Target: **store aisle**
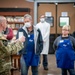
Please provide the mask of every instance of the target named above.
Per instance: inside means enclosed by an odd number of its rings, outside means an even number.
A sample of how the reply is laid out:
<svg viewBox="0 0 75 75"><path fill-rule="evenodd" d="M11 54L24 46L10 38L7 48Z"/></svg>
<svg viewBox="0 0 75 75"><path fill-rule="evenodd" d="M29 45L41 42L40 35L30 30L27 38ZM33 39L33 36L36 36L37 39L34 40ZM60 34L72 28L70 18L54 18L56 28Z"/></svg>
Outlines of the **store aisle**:
<svg viewBox="0 0 75 75"><path fill-rule="evenodd" d="M42 64L40 64L39 69L39 75L61 75L60 72L61 74L61 70L56 67L55 55L53 54L49 54L48 57L49 66L49 70L47 71L44 70ZM20 75L20 71L14 71L14 75ZM31 72L31 70L29 70L29 74L27 75L32 75ZM30 69L31 69L31 68L30 67Z"/></svg>

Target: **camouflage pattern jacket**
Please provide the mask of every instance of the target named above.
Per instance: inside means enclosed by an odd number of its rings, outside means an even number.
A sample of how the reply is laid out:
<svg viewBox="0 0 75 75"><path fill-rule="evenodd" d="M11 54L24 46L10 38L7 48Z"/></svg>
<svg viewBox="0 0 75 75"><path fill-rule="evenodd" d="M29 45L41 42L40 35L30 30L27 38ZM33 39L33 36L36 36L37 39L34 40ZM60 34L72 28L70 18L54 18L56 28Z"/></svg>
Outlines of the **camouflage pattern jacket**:
<svg viewBox="0 0 75 75"><path fill-rule="evenodd" d="M10 61L11 57L10 55L12 54L10 53L14 54L21 50L23 48L23 44L19 41L13 43L9 43L9 45L7 39L2 36L4 35L0 33L0 75L9 75L10 74L11 64L11 59Z"/></svg>

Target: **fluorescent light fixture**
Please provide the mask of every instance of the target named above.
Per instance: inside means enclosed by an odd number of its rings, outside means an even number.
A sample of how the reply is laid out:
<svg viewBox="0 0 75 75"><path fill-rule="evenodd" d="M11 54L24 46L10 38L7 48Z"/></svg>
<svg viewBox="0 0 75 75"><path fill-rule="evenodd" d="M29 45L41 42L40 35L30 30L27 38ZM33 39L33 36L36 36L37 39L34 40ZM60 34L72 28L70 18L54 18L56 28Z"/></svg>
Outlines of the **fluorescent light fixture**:
<svg viewBox="0 0 75 75"><path fill-rule="evenodd" d="M55 5L58 5L57 1L56 3L55 1Z"/></svg>

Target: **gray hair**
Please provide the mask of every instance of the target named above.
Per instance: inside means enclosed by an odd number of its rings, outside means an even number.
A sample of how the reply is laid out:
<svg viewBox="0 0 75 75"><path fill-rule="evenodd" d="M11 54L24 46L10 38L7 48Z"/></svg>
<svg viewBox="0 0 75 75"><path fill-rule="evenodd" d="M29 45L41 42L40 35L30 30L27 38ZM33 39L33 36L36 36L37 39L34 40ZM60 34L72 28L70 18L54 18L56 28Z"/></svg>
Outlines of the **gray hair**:
<svg viewBox="0 0 75 75"><path fill-rule="evenodd" d="M71 30L70 25L65 25L61 28L64 29L70 30L70 28Z"/></svg>
<svg viewBox="0 0 75 75"><path fill-rule="evenodd" d="M24 17L24 19L29 18L31 20L32 20L32 16L28 14L25 14Z"/></svg>

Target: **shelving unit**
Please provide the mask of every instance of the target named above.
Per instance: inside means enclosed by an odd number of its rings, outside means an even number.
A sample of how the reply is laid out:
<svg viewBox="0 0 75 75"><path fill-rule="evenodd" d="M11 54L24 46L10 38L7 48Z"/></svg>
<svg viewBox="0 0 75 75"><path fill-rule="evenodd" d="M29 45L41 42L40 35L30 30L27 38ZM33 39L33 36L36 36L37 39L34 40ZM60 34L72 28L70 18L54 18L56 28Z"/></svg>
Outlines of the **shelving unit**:
<svg viewBox="0 0 75 75"><path fill-rule="evenodd" d="M24 24L24 23L23 19L24 21L23 17L16 17L18 18L14 17L9 17L11 16L7 17L6 16L8 27L11 27L13 29L17 29L21 28Z"/></svg>
<svg viewBox="0 0 75 75"><path fill-rule="evenodd" d="M30 14L30 9L28 8L0 8L0 16L5 16L7 20L8 27L9 27L13 29L14 36L14 38L16 34L18 29L22 27L24 24L24 23L23 19L24 21L23 16L26 14Z"/></svg>

